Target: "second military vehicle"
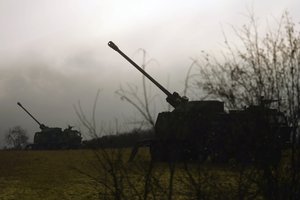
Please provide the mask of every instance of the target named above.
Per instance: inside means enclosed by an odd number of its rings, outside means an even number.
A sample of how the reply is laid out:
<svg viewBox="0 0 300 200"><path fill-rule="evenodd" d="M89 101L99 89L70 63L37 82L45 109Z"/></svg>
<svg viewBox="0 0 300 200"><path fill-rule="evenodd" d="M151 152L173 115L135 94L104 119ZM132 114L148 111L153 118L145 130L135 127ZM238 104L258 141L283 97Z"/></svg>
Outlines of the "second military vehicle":
<svg viewBox="0 0 300 200"><path fill-rule="evenodd" d="M155 125L155 138L141 142L134 147L130 159L132 160L137 152L139 146L145 145L150 147L151 157L153 161L184 161L193 160L204 161L208 159L218 162L225 162L230 159L234 159L240 162L255 162L260 163L267 162L277 164L281 157L281 149L289 142L291 129L288 125L286 118L282 113L275 109L270 109L270 102L262 99L260 103L241 110L232 110L226 113L224 107L224 102L214 100L200 101L189 101L187 97L181 97L176 91L172 94L161 85L119 49L111 40L108 45L120 54L145 76L167 95L166 101L175 108L173 111L159 113Z"/></svg>
<svg viewBox="0 0 300 200"><path fill-rule="evenodd" d="M80 148L82 139L80 132L76 130L73 130L71 126L63 130L61 128L55 127L49 127L42 124L29 112L23 107L21 103L16 103L38 124L41 131L35 133L34 138L34 144L30 145L32 149L41 149L45 150L54 149L75 149Z"/></svg>

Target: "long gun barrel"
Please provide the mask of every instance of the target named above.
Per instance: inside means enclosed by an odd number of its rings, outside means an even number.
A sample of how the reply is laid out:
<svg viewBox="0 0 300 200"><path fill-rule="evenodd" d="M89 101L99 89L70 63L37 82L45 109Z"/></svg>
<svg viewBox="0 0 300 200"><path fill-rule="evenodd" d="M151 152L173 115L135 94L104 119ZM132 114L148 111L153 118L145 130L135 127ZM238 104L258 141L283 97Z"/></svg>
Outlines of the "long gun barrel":
<svg viewBox="0 0 300 200"><path fill-rule="evenodd" d="M185 97L181 97L177 92L175 92L172 94L165 88L154 79L145 71L131 59L119 49L117 45L116 45L111 41L109 41L108 44L109 47L116 51L130 63L145 76L151 81L161 90L167 95L167 99L166 97L167 102L171 104L174 108L178 107L181 103L186 102L189 100Z"/></svg>
<svg viewBox="0 0 300 200"><path fill-rule="evenodd" d="M28 110L24 108L20 102L17 102L17 105L21 107L28 115L38 123L40 128L42 129L46 127L45 125L40 123L29 111L26 111Z"/></svg>

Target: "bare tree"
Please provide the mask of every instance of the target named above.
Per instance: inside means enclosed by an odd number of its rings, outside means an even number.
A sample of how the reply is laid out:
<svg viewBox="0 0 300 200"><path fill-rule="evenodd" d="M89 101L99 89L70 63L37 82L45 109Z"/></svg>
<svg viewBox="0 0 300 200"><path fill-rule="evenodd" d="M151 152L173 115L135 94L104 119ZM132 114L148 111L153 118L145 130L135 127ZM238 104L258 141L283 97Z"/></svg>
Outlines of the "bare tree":
<svg viewBox="0 0 300 200"><path fill-rule="evenodd" d="M199 67L199 73L194 82L198 87L210 94L215 95L225 101L228 107L234 108L261 102L261 98L277 100L279 109L287 110L291 120L297 118L300 99L300 67L299 63L300 49L300 35L286 12L278 22L277 30L270 30L262 37L260 37L257 25L257 21L252 13L249 17L249 23L240 28L233 27L233 30L242 45L237 45L229 41L224 32L225 46L225 51L222 52L222 57L214 56L204 52L204 59L198 60L197 64Z"/></svg>
<svg viewBox="0 0 300 200"><path fill-rule="evenodd" d="M100 199L113 199L117 200L126 199L159 199L159 196L166 193L166 189L163 187L160 179L162 175L157 175L157 170L153 162L142 160L132 163L125 162L128 160L128 153L123 148L105 148L100 140L96 147L93 151L96 161L91 163L93 169L94 169L99 173L96 175L87 171L76 168L74 170L88 177L95 182L95 186L99 188L98 194ZM84 127L85 127L92 138L97 139L101 136L107 134L106 130L102 127L97 129L96 118L96 110L99 94L98 90L93 106L92 116L89 119L79 103L74 108L77 116Z"/></svg>
<svg viewBox="0 0 300 200"><path fill-rule="evenodd" d="M137 85L133 84L127 84L127 89L121 86L120 87L116 92L117 95L120 96L121 100L122 100L126 101L136 109L141 115L143 119L143 121L139 122L143 125L147 125L151 127L154 127L155 122L155 118L154 118L156 114L154 110L155 110L154 99L155 101L156 95L151 94L151 83L149 87L147 85L146 77L142 75L142 89L140 93L139 88ZM143 70L151 63L154 62L158 63L157 62L156 60L152 59L147 60L147 55L146 50L143 49L139 49L138 52L142 52L142 62L141 66Z"/></svg>
<svg viewBox="0 0 300 200"><path fill-rule="evenodd" d="M96 109L99 96L100 92L100 90L98 90L96 94L95 101L94 99L92 110L92 114L90 118L88 118L82 108L80 101L78 101L78 105L76 107L75 105L73 106L76 114L79 119L80 123L87 129L90 136L94 138L98 138L97 132L96 117Z"/></svg>
<svg viewBox="0 0 300 200"><path fill-rule="evenodd" d="M28 143L28 139L27 132L26 130L19 126L14 126L14 127L9 129L5 135L5 139L7 144L12 148L15 149L21 149L25 148L25 147Z"/></svg>
<svg viewBox="0 0 300 200"><path fill-rule="evenodd" d="M252 12L249 13L249 23L240 28L232 27L236 37L239 41L239 44L231 43L224 31L225 49L222 53L222 56L214 56L205 52L203 59L199 59L197 63L199 71L193 78L193 83L202 92L223 100L228 108L241 108L246 105L259 104L266 100L276 100L278 110L285 111L290 127L292 127L291 138L291 149L290 160L285 166L285 170L289 172L283 175L281 169L276 169L266 166L259 182L260 189L265 188L263 196L268 199L278 199L281 194L285 193L289 199L297 199L300 189L300 155L296 145L297 132L300 121L300 33L296 26L292 21L287 12L283 14L279 21L276 21L277 25L276 29L269 28L262 38L259 32L257 20ZM290 188L283 187L279 180L286 182L284 183Z"/></svg>

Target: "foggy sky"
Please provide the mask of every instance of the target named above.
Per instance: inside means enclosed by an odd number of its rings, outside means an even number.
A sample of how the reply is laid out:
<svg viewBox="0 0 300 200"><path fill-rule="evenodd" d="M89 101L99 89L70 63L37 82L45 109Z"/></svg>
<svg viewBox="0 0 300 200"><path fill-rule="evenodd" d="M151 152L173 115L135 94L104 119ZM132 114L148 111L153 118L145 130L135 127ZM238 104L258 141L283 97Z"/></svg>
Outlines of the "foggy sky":
<svg viewBox="0 0 300 200"><path fill-rule="evenodd" d="M117 97L115 92L121 84L132 83L140 83L142 76L119 55L107 46L107 42L113 40L122 50L139 63L142 55L135 52L140 48L146 49L149 57L157 60L160 65L152 64L147 67L148 72L171 91L181 91L183 87L184 75L191 62L189 58L200 56L201 50L216 52L222 47L222 28L232 25L239 26L248 21L244 15L249 8L253 8L255 15L259 17L261 24L279 17L285 10L289 11L295 22L300 22L300 15L298 11L300 7L300 2L296 0L266 0L262 1L218 0L156 0L152 1L130 0L33 0L0 0L0 140L9 128L16 125L20 125L27 130L32 139L34 132L39 130L38 125L25 114L16 104L19 100L37 118L48 126L65 127L69 124L79 128L80 124L75 114L73 106L80 102L89 115L97 90L101 89L97 112L97 121L109 127L118 119L119 125L126 128L128 122L139 118L138 114L124 102ZM164 96L153 87L153 94L160 94L159 102L163 102ZM166 107L165 103L157 107L157 111Z"/></svg>

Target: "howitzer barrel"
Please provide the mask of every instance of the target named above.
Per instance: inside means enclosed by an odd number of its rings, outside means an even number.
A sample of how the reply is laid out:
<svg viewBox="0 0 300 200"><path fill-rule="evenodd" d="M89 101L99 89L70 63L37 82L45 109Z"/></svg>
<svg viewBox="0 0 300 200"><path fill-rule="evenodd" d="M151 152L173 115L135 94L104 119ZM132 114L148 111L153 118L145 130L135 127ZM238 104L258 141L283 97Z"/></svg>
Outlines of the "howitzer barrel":
<svg viewBox="0 0 300 200"><path fill-rule="evenodd" d="M181 104L182 102L186 102L189 100L185 97L186 98L181 97L178 93L175 92L172 94L165 88L154 79L144 70L131 59L119 49L117 45L116 45L111 41L109 41L108 44L109 48L110 47L116 51L130 63L137 69L145 76L151 81L161 90L167 95L167 102L169 103L175 108Z"/></svg>
<svg viewBox="0 0 300 200"><path fill-rule="evenodd" d="M39 122L31 113L24 108L20 102L17 102L17 105L21 107L30 117L31 115L31 118L35 120L39 125L41 127L45 126Z"/></svg>
<svg viewBox="0 0 300 200"><path fill-rule="evenodd" d="M109 41L108 44L110 47L116 51L122 56L129 62L144 75L151 81L160 89L168 96L172 96L172 94L160 84L154 79L145 71L131 59L118 48L117 45L116 45L111 41Z"/></svg>

